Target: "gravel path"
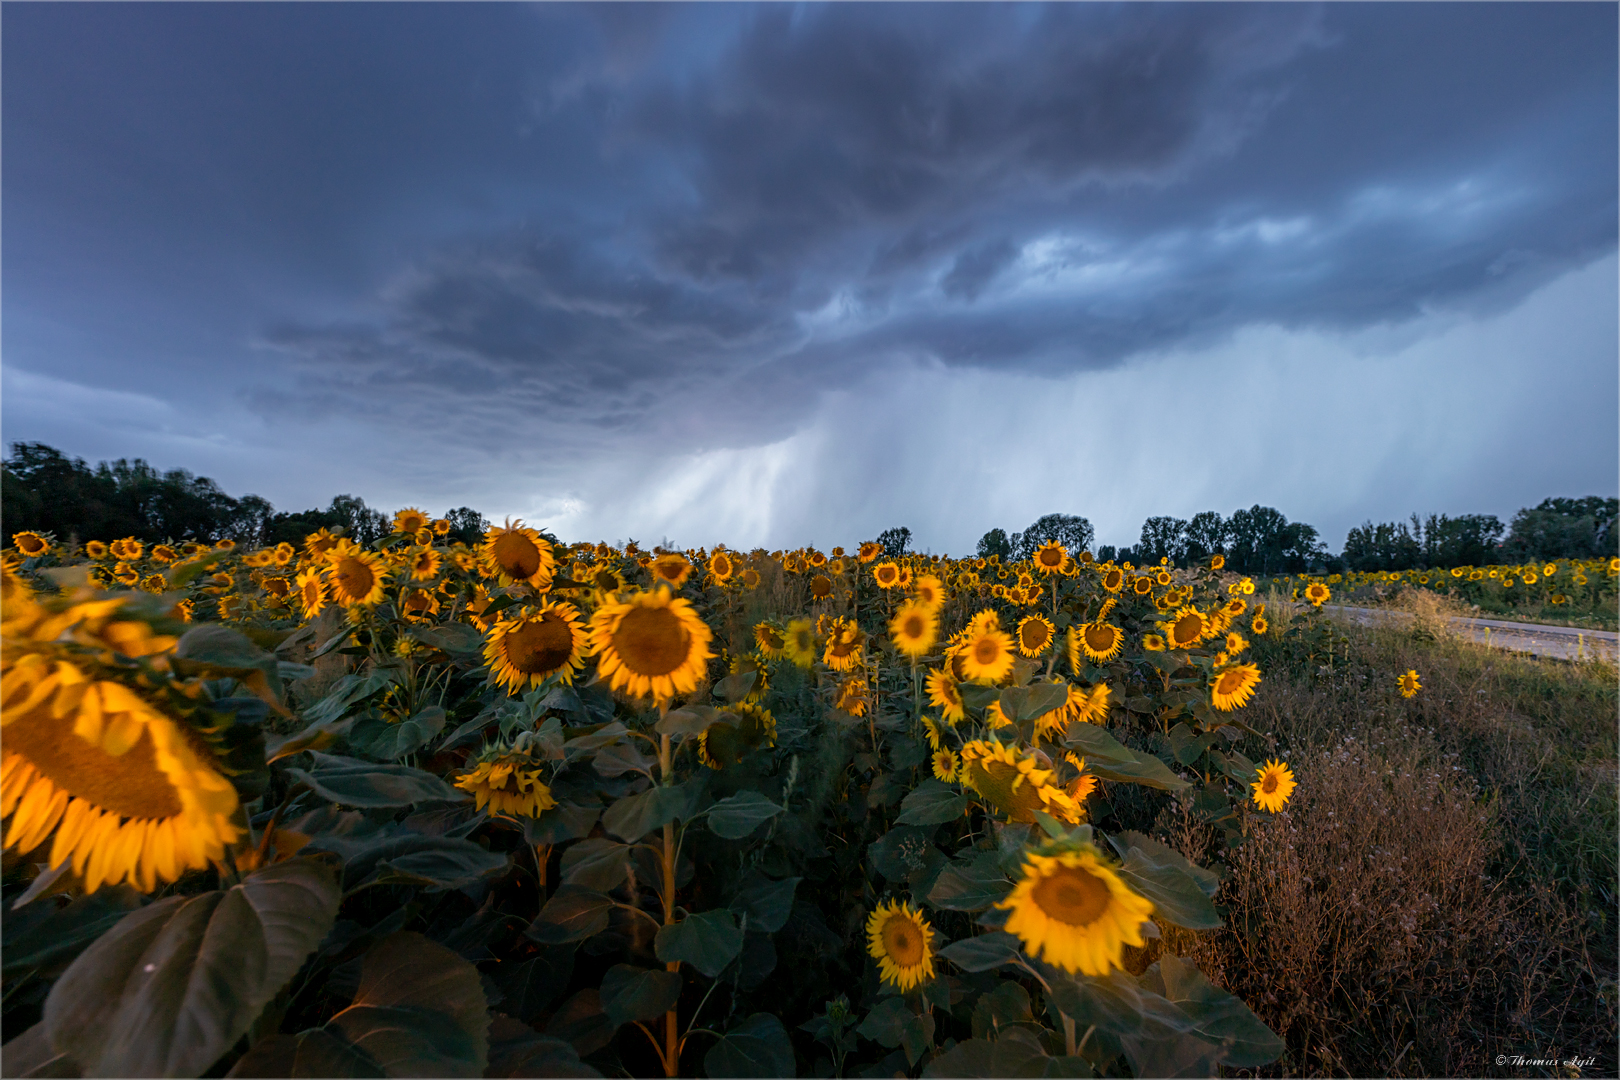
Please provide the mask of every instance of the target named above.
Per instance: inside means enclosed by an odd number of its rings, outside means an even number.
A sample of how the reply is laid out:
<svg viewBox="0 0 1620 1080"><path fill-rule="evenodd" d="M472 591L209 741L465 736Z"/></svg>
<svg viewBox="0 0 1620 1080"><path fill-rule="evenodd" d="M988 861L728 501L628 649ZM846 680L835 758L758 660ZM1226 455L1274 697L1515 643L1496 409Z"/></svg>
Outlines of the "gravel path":
<svg viewBox="0 0 1620 1080"><path fill-rule="evenodd" d="M1608 631L1477 618L1456 618L1451 620L1465 637L1494 646L1535 655L1570 660L1596 656L1615 661L1620 652L1620 634ZM1379 609L1327 605L1328 609L1357 623L1367 625L1382 622L1404 622L1412 618L1409 613Z"/></svg>

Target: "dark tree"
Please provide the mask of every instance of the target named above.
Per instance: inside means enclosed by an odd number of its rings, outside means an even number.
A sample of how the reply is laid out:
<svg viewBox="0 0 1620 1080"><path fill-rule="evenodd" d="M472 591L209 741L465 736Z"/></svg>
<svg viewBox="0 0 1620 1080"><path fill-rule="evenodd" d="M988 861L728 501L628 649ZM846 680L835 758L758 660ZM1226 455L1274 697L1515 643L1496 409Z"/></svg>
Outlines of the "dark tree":
<svg viewBox="0 0 1620 1080"><path fill-rule="evenodd" d="M1107 562L1112 560L1116 560L1120 557L1118 551L1113 545L1101 545L1096 554L1096 558L1101 562Z"/></svg>
<svg viewBox="0 0 1620 1080"><path fill-rule="evenodd" d="M885 557L895 559L904 555L908 550L911 539L911 530L907 527L896 527L885 530L879 534L877 541L883 548Z"/></svg>
<svg viewBox="0 0 1620 1080"><path fill-rule="evenodd" d="M1521 509L1512 520L1509 536L1502 546L1503 557L1512 560L1571 558L1589 558L1614 555L1620 552L1620 536L1614 528L1620 500L1595 496L1580 499L1550 497L1534 508Z"/></svg>
<svg viewBox="0 0 1620 1080"><path fill-rule="evenodd" d="M1164 558L1177 565L1183 565L1185 548L1185 536L1188 524L1185 520L1164 516L1149 517L1144 523L1136 550L1144 563L1158 563Z"/></svg>
<svg viewBox="0 0 1620 1080"><path fill-rule="evenodd" d="M978 558L988 558L992 556L998 556L1003 562L1011 560L1012 550L1012 545L1005 531L1000 528L991 528L978 542L976 553Z"/></svg>
<svg viewBox="0 0 1620 1080"><path fill-rule="evenodd" d="M1256 505L1250 509L1235 511L1228 523L1228 556L1231 568L1243 573L1259 575L1303 571L1328 558L1315 528L1305 523L1290 523L1277 509Z"/></svg>
<svg viewBox="0 0 1620 1080"><path fill-rule="evenodd" d="M457 540L470 546L481 542L490 525L487 519L476 511L468 507L459 507L449 511L445 518L451 522L450 536Z"/></svg>
<svg viewBox="0 0 1620 1080"><path fill-rule="evenodd" d="M1088 520L1081 516L1062 514L1048 514L1041 517L1022 532L1013 534L1009 539L1013 549L1012 558L1016 560L1029 559L1042 544L1055 540L1066 548L1071 556L1075 556L1091 547L1094 537L1094 531Z"/></svg>
<svg viewBox="0 0 1620 1080"><path fill-rule="evenodd" d="M1187 524L1184 540L1184 557L1189 563L1202 561L1215 554L1225 554L1228 526L1220 513L1212 511L1197 513Z"/></svg>

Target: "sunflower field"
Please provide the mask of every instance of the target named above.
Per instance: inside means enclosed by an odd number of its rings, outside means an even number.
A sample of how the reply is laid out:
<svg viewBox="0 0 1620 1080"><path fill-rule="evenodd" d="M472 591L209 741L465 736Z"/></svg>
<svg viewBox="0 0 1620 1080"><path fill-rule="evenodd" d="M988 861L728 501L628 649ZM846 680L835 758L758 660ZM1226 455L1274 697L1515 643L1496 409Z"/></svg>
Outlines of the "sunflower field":
<svg viewBox="0 0 1620 1080"><path fill-rule="evenodd" d="M1218 556L1195 569L1119 566L1049 542L1024 563L852 551L665 551L561 541L510 521L473 546L450 541L450 524L409 508L368 548L322 529L297 549L119 542L64 546L48 535L19 534L4 557L0 811L4 816L4 1067L11 1076L1161 1076L1264 1067L1285 1052L1279 1037L1171 945L1223 925L1224 858L1289 801L1297 779L1242 718L1262 674L1245 652L1265 634L1328 635L1317 605L1272 629L1251 580L1224 573ZM1217 841L1191 859L1154 827L1168 807L1194 816Z"/></svg>

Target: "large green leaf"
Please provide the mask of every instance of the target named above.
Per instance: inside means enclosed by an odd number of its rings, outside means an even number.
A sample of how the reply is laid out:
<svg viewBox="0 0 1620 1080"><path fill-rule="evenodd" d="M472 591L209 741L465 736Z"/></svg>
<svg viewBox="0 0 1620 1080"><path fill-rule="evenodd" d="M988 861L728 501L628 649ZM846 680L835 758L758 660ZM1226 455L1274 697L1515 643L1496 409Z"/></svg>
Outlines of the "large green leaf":
<svg viewBox="0 0 1620 1080"><path fill-rule="evenodd" d="M580 806L567 803L560 803L551 809L543 812L538 818L523 818L525 840L532 845L548 845L589 836L601 812L600 808Z"/></svg>
<svg viewBox="0 0 1620 1080"><path fill-rule="evenodd" d="M718 835L727 839L741 839L747 836L762 824L783 811L783 807L755 791L744 791L718 801L707 813L707 819L710 829Z"/></svg>
<svg viewBox="0 0 1620 1080"><path fill-rule="evenodd" d="M475 628L463 623L449 623L412 630L411 636L423 643L455 656L466 657L478 654L482 644L482 637Z"/></svg>
<svg viewBox="0 0 1620 1080"><path fill-rule="evenodd" d="M1137 759L1136 753L1115 740L1101 725L1081 723L1069 725L1064 740L1065 744L1078 751L1090 764L1096 762L1123 764L1134 763Z"/></svg>
<svg viewBox="0 0 1620 1080"><path fill-rule="evenodd" d="M33 1025L0 1047L0 1075L10 1078L77 1078L83 1075L70 1056L53 1048L43 1023Z"/></svg>
<svg viewBox="0 0 1620 1080"><path fill-rule="evenodd" d="M957 862L948 866L940 873L928 895L928 902L934 906L950 910L967 911L981 911L1002 900L1012 890L1012 883L988 862Z"/></svg>
<svg viewBox="0 0 1620 1080"><path fill-rule="evenodd" d="M482 1077L488 1058L489 1016L477 969L450 950L415 933L400 932L377 942L362 961L359 986L352 1004L319 1028L258 1043L233 1069L231 1076L322 1075L302 1068L306 1059L333 1070L327 1075L407 1077Z"/></svg>
<svg viewBox="0 0 1620 1080"><path fill-rule="evenodd" d="M783 1078L796 1076L796 1064L791 1041L781 1021L773 1014L755 1013L729 1030L705 1055L704 1064L707 1075L716 1078L753 1077Z"/></svg>
<svg viewBox="0 0 1620 1080"><path fill-rule="evenodd" d="M692 738L697 736L719 720L721 715L720 711L710 706L688 705L681 709L669 711L655 724L655 731L677 738Z"/></svg>
<svg viewBox="0 0 1620 1080"><path fill-rule="evenodd" d="M1068 686L1063 684L1041 682L1027 687L1013 687L1002 690L999 701L1002 713L1015 722L1028 721L1047 714L1064 705L1068 695Z"/></svg>
<svg viewBox="0 0 1620 1080"><path fill-rule="evenodd" d="M1185 871L1173 865L1161 865L1152 861L1138 848L1131 848L1118 873L1137 892L1153 901L1156 914L1183 928L1198 930L1219 928L1224 924L1213 904L1194 878Z"/></svg>
<svg viewBox="0 0 1620 1080"><path fill-rule="evenodd" d="M986 1039L975 1038L959 1042L956 1046L932 1059L923 1069L922 1076L926 1078L975 1078L986 1080L1004 1075L995 1069L995 1045Z"/></svg>
<svg viewBox="0 0 1620 1080"><path fill-rule="evenodd" d="M371 823L360 818L352 831L336 830L314 834L309 844L313 849L333 851L344 859L343 885L345 893L372 883L407 881L440 889L457 888L508 866L509 855L486 849L470 840L453 836L435 835L393 824L378 832L363 832ZM350 826L352 819L344 819L341 824Z"/></svg>
<svg viewBox="0 0 1620 1080"><path fill-rule="evenodd" d="M903 1049L909 1062L914 1065L921 1055L932 1043L935 1030L935 1022L931 1011L917 1012L902 998L892 996L880 999L857 1029L859 1033L889 1048L899 1047Z"/></svg>
<svg viewBox="0 0 1620 1080"><path fill-rule="evenodd" d="M1138 784L1168 791L1180 791L1190 786L1188 782L1179 778L1160 760L1149 755L1140 755L1132 762L1097 762L1087 759L1087 771L1105 780ZM1090 725L1072 725L1078 727Z"/></svg>
<svg viewBox="0 0 1620 1080"><path fill-rule="evenodd" d="M497 987L502 993L501 1008L523 1021L532 1021L565 991L573 974L576 946L572 944L543 946L538 955L520 962L510 961L500 964L493 978Z"/></svg>
<svg viewBox="0 0 1620 1080"><path fill-rule="evenodd" d="M802 879L796 876L775 882L756 873L744 879L729 905L729 909L740 916L747 915L747 930L773 933L781 929L791 913L796 886Z"/></svg>
<svg viewBox="0 0 1620 1080"><path fill-rule="evenodd" d="M83 953L54 985L45 1005L44 1019L53 1047L70 1055L87 1073L118 1076L198 1076L230 1048L321 941L333 925L339 901L338 885L329 869L316 859L298 858L264 868L227 891L164 899L128 916Z"/></svg>
<svg viewBox="0 0 1620 1080"><path fill-rule="evenodd" d="M690 817L702 795L703 785L699 780L673 786L656 786L646 791L619 799L607 809L602 818L604 829L628 842L633 842L669 822Z"/></svg>
<svg viewBox="0 0 1620 1080"><path fill-rule="evenodd" d="M433 774L399 765L383 765L348 757L311 751L315 767L310 771L294 768L287 770L295 779L308 785L320 796L340 805L368 808L402 807L428 801L462 801L470 797L467 793L452 787Z"/></svg>
<svg viewBox="0 0 1620 1080"><path fill-rule="evenodd" d="M1143 985L1151 990L1160 990L1165 998L1180 1008L1192 1021L1194 1033L1222 1047L1225 1051L1224 1064L1239 1068L1255 1068L1274 1062L1286 1049L1284 1042L1264 1024L1243 1001L1211 984L1193 964L1183 962L1173 955L1167 953L1143 978Z"/></svg>
<svg viewBox="0 0 1620 1080"><path fill-rule="evenodd" d="M965 971L978 972L989 970L1016 961L1022 953L1017 937L1002 931L992 931L974 937L951 943L939 950L939 955Z"/></svg>
<svg viewBox="0 0 1620 1080"><path fill-rule="evenodd" d="M181 637L173 652L171 662L178 673L234 677L274 708L285 713L278 660L238 631L218 623L202 623L189 628Z"/></svg>
<svg viewBox="0 0 1620 1080"><path fill-rule="evenodd" d="M640 968L629 964L616 964L605 973L599 992L602 1006L615 1026L634 1021L647 1021L663 1015L674 1007L680 996L683 981L679 974L668 970Z"/></svg>
<svg viewBox="0 0 1620 1080"><path fill-rule="evenodd" d="M349 746L357 752L386 761L393 761L419 750L439 734L445 725L447 717L444 709L430 705L407 719L392 723L379 717L369 717L357 721L347 735Z"/></svg>
<svg viewBox="0 0 1620 1080"><path fill-rule="evenodd" d="M536 1031L527 1024L496 1013L492 1018L490 1029L489 1063L484 1075L495 1080L524 1077L600 1077L598 1071L580 1061L578 1051L568 1042Z"/></svg>
<svg viewBox="0 0 1620 1080"><path fill-rule="evenodd" d="M561 863L561 874L564 882L605 893L617 887L628 878L631 847L599 836L585 840L571 846L564 852Z"/></svg>
<svg viewBox="0 0 1620 1080"><path fill-rule="evenodd" d="M728 675L715 684L711 691L716 698L733 704L742 700L752 692L758 680L759 675L757 671L747 670Z"/></svg>
<svg viewBox="0 0 1620 1080"><path fill-rule="evenodd" d="M923 826L942 824L961 818L972 802L968 797L950 786L934 778L927 778L920 783L902 801L900 814L896 819L896 824Z"/></svg>
<svg viewBox="0 0 1620 1080"><path fill-rule="evenodd" d="M1135 831L1128 830L1109 835L1109 842L1123 859L1131 848L1136 848L1151 861L1162 866L1173 866L1182 870L1194 879L1207 897L1213 899L1220 887L1220 877L1214 872L1196 864L1177 851L1160 842Z"/></svg>
<svg viewBox="0 0 1620 1080"><path fill-rule="evenodd" d="M613 901L601 893L584 887L564 884L554 893L526 932L534 940L548 944L561 944L585 939L607 928Z"/></svg>
<svg viewBox="0 0 1620 1080"><path fill-rule="evenodd" d="M143 903L144 898L127 884L114 887L105 887L90 895L78 897L59 910L43 904L29 910L9 912L3 922L3 974L8 979L28 968L42 968L68 962Z"/></svg>
<svg viewBox="0 0 1620 1080"><path fill-rule="evenodd" d="M731 912L721 909L692 914L676 924L663 926L655 937L655 954L660 961L686 963L711 978L716 976L741 952L744 936Z"/></svg>

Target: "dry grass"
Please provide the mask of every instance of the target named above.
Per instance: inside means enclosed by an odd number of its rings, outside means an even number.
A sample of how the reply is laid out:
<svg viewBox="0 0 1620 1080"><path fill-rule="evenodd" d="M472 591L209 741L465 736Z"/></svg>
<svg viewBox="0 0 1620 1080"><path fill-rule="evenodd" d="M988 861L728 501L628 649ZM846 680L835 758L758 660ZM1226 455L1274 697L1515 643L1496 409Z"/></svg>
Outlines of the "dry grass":
<svg viewBox="0 0 1620 1080"><path fill-rule="evenodd" d="M1542 661L1492 651L1448 633L1443 617L1456 613L1427 596L1408 599L1412 622L1400 628L1351 629L1330 667L1287 655L1283 642L1264 642L1256 651L1267 678L1247 717L1299 774L1301 784L1287 811L1267 823L1253 817L1247 841L1230 858L1219 902L1229 907L1228 929L1198 936L1168 928L1162 947L1193 957L1211 977L1243 997L1288 1041L1289 1054L1264 1072L1291 1075L1538 1075L1537 1069L1495 1067L1496 1055L1597 1057L1585 1075L1615 1075L1617 941L1616 671L1612 666ZM1181 808L1162 816L1158 827L1185 852L1208 862L1218 855L1208 830ZM1411 701L1398 697L1395 675L1418 669L1425 689Z"/></svg>

